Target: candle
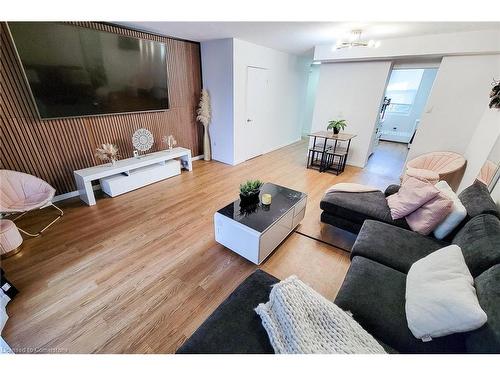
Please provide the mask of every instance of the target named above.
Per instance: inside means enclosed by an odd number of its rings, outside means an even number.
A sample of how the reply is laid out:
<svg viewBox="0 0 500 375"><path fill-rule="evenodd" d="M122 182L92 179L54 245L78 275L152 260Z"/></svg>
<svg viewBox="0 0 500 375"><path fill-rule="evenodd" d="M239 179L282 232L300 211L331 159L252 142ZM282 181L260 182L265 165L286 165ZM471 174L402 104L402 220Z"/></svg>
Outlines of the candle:
<svg viewBox="0 0 500 375"><path fill-rule="evenodd" d="M266 205L270 205L271 203L272 198L271 194L269 194L265 193L267 194L262 194L262 199L261 197L262 203L262 204Z"/></svg>

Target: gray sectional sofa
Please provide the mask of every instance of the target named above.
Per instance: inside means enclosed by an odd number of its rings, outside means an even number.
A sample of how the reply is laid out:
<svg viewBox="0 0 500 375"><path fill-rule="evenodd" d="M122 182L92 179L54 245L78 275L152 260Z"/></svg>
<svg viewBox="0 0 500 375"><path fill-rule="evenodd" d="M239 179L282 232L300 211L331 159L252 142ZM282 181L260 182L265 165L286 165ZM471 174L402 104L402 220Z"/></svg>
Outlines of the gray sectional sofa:
<svg viewBox="0 0 500 375"><path fill-rule="evenodd" d="M383 213L372 211L373 207L364 211L365 219L360 222L362 216L342 217L342 223L353 228L360 225L359 234L351 252L351 265L341 288L334 302L343 309L352 313L354 318L383 345L387 352L414 353L500 353L500 215L485 186L480 183L475 183L460 194L460 198L467 210L468 216L459 228L444 241L439 241L432 237L421 235L406 229L402 223L392 223ZM488 322L481 328L468 333L455 334L436 339L425 343L413 337L407 325L405 311L406 273L415 261L451 243L459 245L473 277L480 305L488 316ZM279 280L259 269L248 277L215 311L180 349L177 353L274 353L257 314L253 310L258 303L267 301L271 287ZM329 215L334 215L353 208L354 200ZM392 186L388 193L397 192L397 187Z"/></svg>
<svg viewBox="0 0 500 375"><path fill-rule="evenodd" d="M359 193L341 192L327 192L322 199L320 203L320 208L322 209L321 222L358 234L366 220L373 220L383 222L409 230L409 227L404 219L393 220L387 202L386 197L399 191L399 185L390 185L384 192L380 191ZM490 196L486 185L477 181L461 193L459 197L468 212L469 218L478 215L478 213L487 213L494 214L497 212L497 208Z"/></svg>
<svg viewBox="0 0 500 375"><path fill-rule="evenodd" d="M406 275L412 264L434 251L448 244L388 224L370 220L366 221L361 230L351 252L351 264L343 284L335 300L336 305L351 312L356 320L379 340L399 352L406 353L429 353L500 352L500 220L496 216L489 214L481 214L472 218L453 238L451 242L460 246L467 264L475 281L478 298L481 306L488 316L488 324L472 333L450 335L425 343L413 337L407 326L405 308Z"/></svg>

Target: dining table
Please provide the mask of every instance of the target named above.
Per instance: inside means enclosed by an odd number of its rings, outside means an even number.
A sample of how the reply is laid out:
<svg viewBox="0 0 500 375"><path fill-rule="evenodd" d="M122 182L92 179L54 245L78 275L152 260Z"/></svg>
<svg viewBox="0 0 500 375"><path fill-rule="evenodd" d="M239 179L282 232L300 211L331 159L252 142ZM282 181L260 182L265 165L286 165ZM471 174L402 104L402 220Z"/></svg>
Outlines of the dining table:
<svg viewBox="0 0 500 375"><path fill-rule="evenodd" d="M356 137L356 134L345 133L341 132L336 134L332 131L318 131L307 135L314 140L310 148L309 148L307 164L307 168L317 168L320 172L331 171L337 174L344 172L352 139ZM329 146L328 141L334 141ZM319 159L319 164L317 163Z"/></svg>

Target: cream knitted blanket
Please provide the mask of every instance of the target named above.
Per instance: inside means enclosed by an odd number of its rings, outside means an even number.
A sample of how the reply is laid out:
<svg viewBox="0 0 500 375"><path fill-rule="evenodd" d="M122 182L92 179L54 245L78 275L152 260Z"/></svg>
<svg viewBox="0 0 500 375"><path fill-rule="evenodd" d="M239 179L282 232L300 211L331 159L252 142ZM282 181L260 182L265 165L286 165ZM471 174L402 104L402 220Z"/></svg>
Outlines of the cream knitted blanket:
<svg viewBox="0 0 500 375"><path fill-rule="evenodd" d="M292 276L275 285L270 294L270 301L264 304L260 303L255 310L260 316L276 354L336 353L341 354L368 353L385 353L379 343L367 332L347 313L334 304L323 297L301 281L296 276Z"/></svg>
<svg viewBox="0 0 500 375"><path fill-rule="evenodd" d="M325 193L332 192L346 192L355 193L368 192L381 191L378 188L367 185L360 184L356 183L338 183L333 185L328 189L327 189Z"/></svg>

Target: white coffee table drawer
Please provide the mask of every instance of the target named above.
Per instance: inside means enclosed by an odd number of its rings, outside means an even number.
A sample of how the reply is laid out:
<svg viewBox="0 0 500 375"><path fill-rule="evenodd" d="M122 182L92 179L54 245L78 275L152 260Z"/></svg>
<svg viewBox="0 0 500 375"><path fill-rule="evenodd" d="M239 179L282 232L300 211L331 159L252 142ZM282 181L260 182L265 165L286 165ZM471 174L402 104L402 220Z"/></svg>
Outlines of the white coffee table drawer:
<svg viewBox="0 0 500 375"><path fill-rule="evenodd" d="M305 197L294 206L294 216L296 216L305 208L307 201L307 197Z"/></svg>
<svg viewBox="0 0 500 375"><path fill-rule="evenodd" d="M305 216L305 212L306 208L304 207L299 213L294 216L293 221L292 229L294 229L301 221L304 217Z"/></svg>
<svg viewBox="0 0 500 375"><path fill-rule="evenodd" d="M292 231L293 227L294 210L292 209L273 225L262 234L260 238L259 251L259 264L282 242L288 234Z"/></svg>

